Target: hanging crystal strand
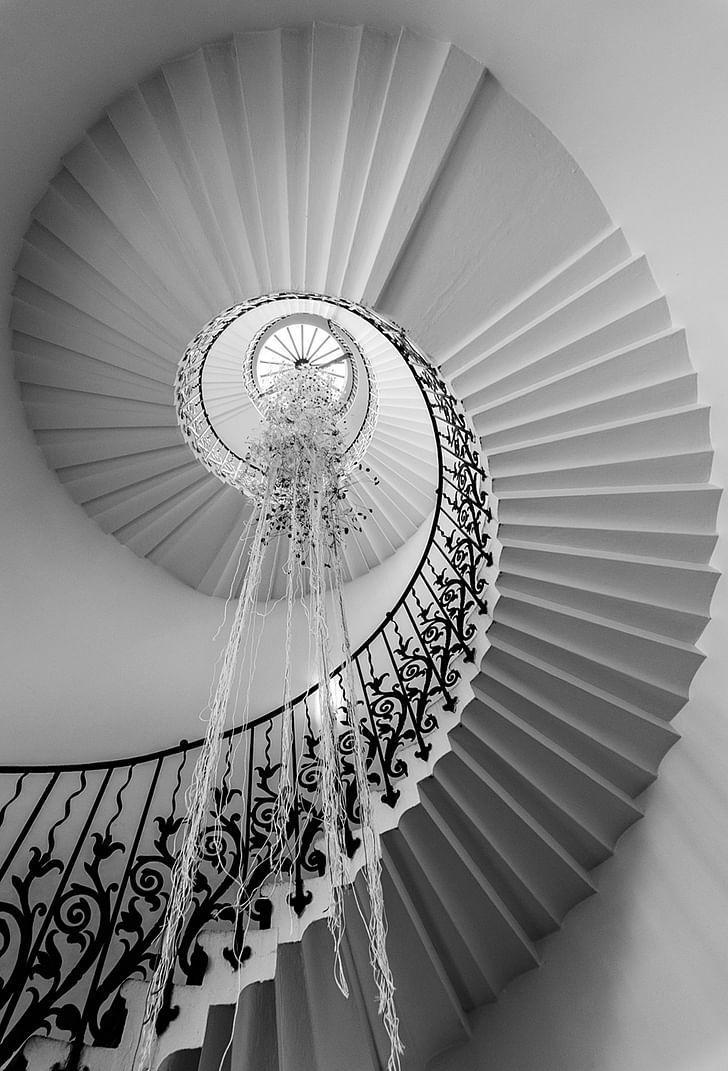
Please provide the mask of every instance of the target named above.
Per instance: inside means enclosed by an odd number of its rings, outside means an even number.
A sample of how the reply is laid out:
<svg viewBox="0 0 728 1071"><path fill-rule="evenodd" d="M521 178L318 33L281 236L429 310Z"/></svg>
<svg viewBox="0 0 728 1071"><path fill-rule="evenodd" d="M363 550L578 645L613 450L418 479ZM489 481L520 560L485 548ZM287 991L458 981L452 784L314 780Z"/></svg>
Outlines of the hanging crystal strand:
<svg viewBox="0 0 728 1071"><path fill-rule="evenodd" d="M172 868L169 896L161 934L161 947L156 967L147 992L142 1028L132 1066L140 1071L151 1071L153 1052L156 1042L156 1022L164 1002L165 992L172 975L180 931L192 900L194 881L201 858L201 844L207 820L208 805L219 761L231 686L236 672L238 652L242 636L250 630L253 620L253 611L259 584L268 528L267 516L275 474L275 467L269 473L267 489L256 527L249 565L225 650L203 742L185 798L187 812L184 838Z"/></svg>
<svg viewBox="0 0 728 1071"><path fill-rule="evenodd" d="M354 700L354 680L351 645L343 598L343 574L340 546L340 527L334 515L328 525L332 534L331 551L334 603L343 651L342 671L347 719L353 738L353 751L359 810L360 829L365 859L364 871L370 905L370 916L366 925L369 941L370 960L379 997L378 1009L390 1041L390 1054L387 1066L388 1071L399 1071L401 1054L405 1051L399 1035L399 1022L394 999L395 988L386 948L387 927L382 888L379 838L374 827L371 791L365 759L365 748ZM333 515L336 511L336 500L329 507Z"/></svg>
<svg viewBox="0 0 728 1071"><path fill-rule="evenodd" d="M292 780L292 745L294 728L291 680L291 659L294 603L296 594L296 580L299 574L300 550L300 536L298 520L299 498L299 484L301 477L301 467L297 466L293 475L290 503L290 516L287 524L289 543L286 570L286 620L283 710L281 716L281 748L279 781L273 821L274 841L272 848L273 858L278 861L277 866L281 866L287 849L288 827L294 796L294 786ZM291 879L295 872L292 864Z"/></svg>
<svg viewBox="0 0 728 1071"><path fill-rule="evenodd" d="M309 509L311 519L309 545L309 559L312 621L319 686L318 690L321 724L318 782L320 786L322 821L326 845L327 864L331 891L328 913L328 925L334 943L334 975L337 986L345 997L350 995L340 952L345 925L344 894L347 883L347 855L345 847L343 793L336 714L331 701L328 655L328 631L325 609L325 549L330 533L326 532L322 522L324 513L322 500L326 492L324 481L321 476L318 488L312 488Z"/></svg>

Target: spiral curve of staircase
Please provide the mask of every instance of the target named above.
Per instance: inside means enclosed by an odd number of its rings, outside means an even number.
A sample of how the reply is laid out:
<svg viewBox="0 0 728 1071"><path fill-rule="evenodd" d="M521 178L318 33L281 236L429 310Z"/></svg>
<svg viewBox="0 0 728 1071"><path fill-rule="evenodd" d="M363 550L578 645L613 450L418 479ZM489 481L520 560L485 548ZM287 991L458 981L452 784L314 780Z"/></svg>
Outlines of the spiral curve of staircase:
<svg viewBox="0 0 728 1071"><path fill-rule="evenodd" d="M687 700L717 574L710 566L719 491L709 483L712 458L707 407L700 403L685 341L652 277L564 149L471 58L447 44L362 27L320 26L242 35L175 61L116 102L65 161L36 212L19 259L13 325L22 398L41 450L71 494L109 533L210 596L224 593L242 510L240 497L198 467L175 424L172 389L176 365L188 341L217 311L248 296L286 290L345 297L404 325L460 400L481 442L499 525L498 593L484 655L441 750L416 774L405 804L381 835L389 938L406 1050L403 1067L413 1070L468 1035L468 1012L491 999L516 975L539 964L539 943L597 886L592 871L611 855L621 834L643 814L639 794L655 779L660 760L678 737L670 723ZM382 1071L387 1051L371 995L364 935L352 911L346 955L356 984L346 1006L332 993L324 923L310 916L292 941L276 929L255 934L228 1065L231 1071ZM410 540L430 510L422 427L394 367L382 374L383 418L369 456L380 482L370 493L376 524L363 538L349 575L363 574ZM200 986L177 985L173 999L183 1011L163 1037L164 1071L213 1071L241 982L214 953L221 936L208 934L210 968ZM35 1038L24 1049L28 1067L44 1071L68 1053L68 1040ZM89 1069L123 1067L124 1051L87 1047L82 1058Z"/></svg>

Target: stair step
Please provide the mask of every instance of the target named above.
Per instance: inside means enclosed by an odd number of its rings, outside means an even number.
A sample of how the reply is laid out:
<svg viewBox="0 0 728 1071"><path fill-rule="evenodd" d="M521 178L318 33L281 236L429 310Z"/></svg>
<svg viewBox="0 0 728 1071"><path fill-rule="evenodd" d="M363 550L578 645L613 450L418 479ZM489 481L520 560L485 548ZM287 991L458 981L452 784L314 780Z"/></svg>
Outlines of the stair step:
<svg viewBox="0 0 728 1071"><path fill-rule="evenodd" d="M436 768L433 785L425 786L430 794L436 793L436 809L447 817L447 823L472 865L476 866L529 941L534 942L558 928L559 919L539 898L523 877L516 864L510 858L514 853L506 848L506 858L483 830L488 828L487 816L479 812L477 804L483 802L483 795L476 777L452 752L442 757Z"/></svg>
<svg viewBox="0 0 728 1071"><path fill-rule="evenodd" d="M195 1071L232 1071L232 1041L235 1013L235 1005L213 1005L209 1007L204 1039L200 1050L198 1063Z"/></svg>
<svg viewBox="0 0 728 1071"><path fill-rule="evenodd" d="M401 828L388 832L386 841L389 857L394 860L397 872L428 933L462 1006L466 1011L495 999L497 992L484 974L473 945L464 940L456 923L443 907L442 902L431 887L423 869Z"/></svg>
<svg viewBox="0 0 728 1071"><path fill-rule="evenodd" d="M128 237L137 235L137 229L126 234L113 224L112 217L101 211L87 189L64 166L33 212L36 221L78 257L108 279L118 289L141 305L152 296L155 305L157 321L167 334L166 347L177 337L181 322L185 323L189 314L183 295L174 285L175 278L179 278L179 266L172 264L170 277L155 274L151 262L142 256ZM99 160L97 147L89 140L84 148L92 169L103 170L104 162ZM125 190L118 201L112 200L110 205L117 213L127 194ZM139 233L141 244L147 242L147 235ZM109 180L115 181L118 176L108 173ZM131 223L131 212L127 218Z"/></svg>
<svg viewBox="0 0 728 1071"><path fill-rule="evenodd" d="M652 387L691 373L684 333L672 330L645 337L630 339L627 345L611 350L598 347L596 354L590 351L589 340L585 340L583 350L576 344L571 344L539 358L529 365L508 373L495 382L488 382L487 360L484 364L484 384L478 387L474 369L472 374L473 388L469 398L469 409L491 415L495 427L508 422L515 425L562 411L564 398L568 398L572 409L606 400L613 397L617 383L622 394L628 386L632 389Z"/></svg>
<svg viewBox="0 0 728 1071"><path fill-rule="evenodd" d="M711 536L715 534L715 517L721 493L720 489L708 484L670 487L610 487L514 492L506 492L499 497L499 520L505 524L529 524L533 522L545 525L550 521L562 527L567 523L579 528L590 527L597 521L609 529L633 528L639 531L659 530L663 526L668 532L677 522L680 531Z"/></svg>
<svg viewBox="0 0 728 1071"><path fill-rule="evenodd" d="M428 173L445 147L440 148L442 132L433 135L428 122L428 114L439 88L457 95L456 85L448 86L443 74L450 52L446 45L436 45L404 29L399 37L389 75L385 82L386 92L370 145L365 147L358 145L365 175L350 245L357 255L351 257L339 291L350 294L357 299L367 292L370 279L373 291L377 293L388 274L392 253L389 243L402 241L408 229L408 211L416 212L419 199L429 184ZM402 184L407 185L415 203L405 210L397 201ZM419 148L420 138L425 145L428 132L433 138L434 160ZM417 160L424 173L416 176Z"/></svg>
<svg viewBox="0 0 728 1071"><path fill-rule="evenodd" d="M133 367L125 368L118 364L112 364L96 356L89 356L16 330L13 334L13 347L15 354L15 376L21 383L76 390L84 393L151 401L162 404L169 404L171 388L172 368L158 368L150 362L130 359Z"/></svg>
<svg viewBox="0 0 728 1071"><path fill-rule="evenodd" d="M461 1042L468 1036L468 1026L463 1024L463 1010L451 1000L452 989L443 983L438 975L433 975L431 961L426 948L418 938L409 913L394 889L388 870L382 870L382 884L387 916L387 951L395 984L395 1007L400 1020L400 1034L405 1047L402 1063L403 1071L419 1071L430 1058L431 1054ZM376 991L373 984L368 945L359 911L354 910L347 917L347 928L351 938L349 946L355 958L359 993L364 1008L369 1008L368 1018L379 1056L381 1071L386 1068L389 1057L389 1044L377 1011ZM366 918L370 912L364 873L359 873L354 884L354 892Z"/></svg>
<svg viewBox="0 0 728 1071"><path fill-rule="evenodd" d="M231 1064L234 1071L281 1071L278 1048L277 1009L275 983L271 980L256 983L245 987L239 997L237 1015L234 1026Z"/></svg>
<svg viewBox="0 0 728 1071"><path fill-rule="evenodd" d="M501 748L497 739L491 736L486 718L482 720L470 717L465 727L470 730L472 741L476 748L475 754L480 765L488 769L494 780L527 811L538 820L556 842L585 869L589 870L607 859L613 853L613 846L600 833L590 826L590 817L578 806L574 808L566 795L559 792L555 799L552 795L552 785L546 778L533 785L529 779L530 767L518 757Z"/></svg>
<svg viewBox="0 0 728 1071"><path fill-rule="evenodd" d="M584 465L626 462L704 452L709 445L708 407L688 405L595 424L586 430L564 431L560 434L544 436L536 440L493 449L489 453L489 463L494 476L506 477L529 472L545 472Z"/></svg>
<svg viewBox="0 0 728 1071"><path fill-rule="evenodd" d="M203 476L198 464L188 456L187 461L174 472L166 472L148 477L115 491L109 491L96 497L86 499L85 504L88 511L106 531L114 531L131 523L179 493L200 483Z"/></svg>
<svg viewBox="0 0 728 1071"><path fill-rule="evenodd" d="M16 269L22 277L46 295L44 305L51 304L59 311L63 309L65 319L99 323L117 335L128 338L135 346L151 353L151 367L165 368L159 355L168 353L169 338L150 308L148 297L140 304L119 290L101 273L92 268L83 260L73 254L48 231L36 224L24 242ZM166 371L173 373L174 366L166 365Z"/></svg>
<svg viewBox="0 0 728 1071"><path fill-rule="evenodd" d="M574 293L489 351L481 354L482 371L479 366L453 377L453 387L460 397L469 396L483 385L483 371L491 382L534 361L534 357L544 356L592 335L599 329L607 327L628 313L656 298L654 282L644 257L635 257L629 259ZM584 361L598 357L584 345Z"/></svg>
<svg viewBox="0 0 728 1071"><path fill-rule="evenodd" d="M583 681L614 697L617 701L636 706L652 714L671 720L684 705L687 695L682 690L675 691L633 674L604 664L585 654L565 649L561 643L555 643L529 632L505 625L492 626L488 634L492 647L516 652L520 657L527 659L533 658L545 664L552 664L557 671Z"/></svg>
<svg viewBox="0 0 728 1071"><path fill-rule="evenodd" d="M701 634L709 618L707 614L697 615L680 608L663 607L642 601L638 598L630 599L621 598L572 584L562 584L518 573L501 572L498 584L500 595L544 601L563 608L593 615L612 622L616 625L620 624L686 643L694 643Z"/></svg>
<svg viewBox="0 0 728 1071"><path fill-rule="evenodd" d="M712 556L717 540L717 534L699 533L678 530L672 531L626 528L605 528L601 526L584 526L541 523L536 519L523 524L501 522L498 533L502 545L525 543L546 551L557 548L580 551L632 556L650 561L686 562L707 566Z"/></svg>
<svg viewBox="0 0 728 1071"><path fill-rule="evenodd" d="M486 705L493 701L514 712L530 726L547 734L548 738L592 769L599 772L629 797L635 797L655 779L657 769L624 752L631 750L629 737L623 742L602 715L578 718L563 709L558 702L530 689L527 683L505 672L495 659L490 660L487 674L480 674L474 681L474 692ZM597 711L600 706L592 696L591 708ZM629 723L634 732L639 731L632 725L636 719L632 718ZM566 692L566 686L562 683L560 693Z"/></svg>
<svg viewBox="0 0 728 1071"><path fill-rule="evenodd" d="M191 486L175 493L142 512L132 520L113 529L113 533L127 543L138 553L148 555L159 548L163 542L169 539L185 525L191 521L199 510L204 509L223 489L219 482L212 486L204 473Z"/></svg>
<svg viewBox="0 0 728 1071"><path fill-rule="evenodd" d="M451 152L465 115L479 86L484 67L459 50L450 46L442 67L405 172L398 178L396 196L388 216L381 214L387 226L378 238L376 256L372 262L363 295L363 302L376 306L414 227L416 220L432 191L445 160Z"/></svg>
<svg viewBox="0 0 728 1071"><path fill-rule="evenodd" d="M561 606L517 592L513 592L499 600L495 614L494 630L504 626L532 636L536 639L559 644L565 652L594 659L598 657L606 671L613 670L663 689L680 691L694 674L704 657L692 644L674 640L577 610Z"/></svg>
<svg viewBox="0 0 728 1071"><path fill-rule="evenodd" d="M467 370L481 359L483 353L491 352L552 309L629 258L630 250L622 232L609 226L606 230L601 230L582 247L552 268L503 306L488 323L479 326L465 338L459 338L438 353L438 362L444 374L451 378L456 374ZM666 324L669 325L669 314L665 311Z"/></svg>
<svg viewBox="0 0 728 1071"><path fill-rule="evenodd" d="M189 512L185 520L148 552L148 557L182 579L192 587L197 588L208 571L215 556L217 542L205 537L210 530L229 531L228 527L239 515L240 497L234 489L220 484L214 494L199 505L197 509Z"/></svg>
<svg viewBox="0 0 728 1071"><path fill-rule="evenodd" d="M667 720L617 697L593 684L573 675L553 664L532 656L526 656L518 649L502 642L496 647L491 647L488 653L488 668L505 680L516 692L521 681L536 695L543 696L552 705L565 712L571 720L579 723L584 720L590 733L601 728L605 732L614 732L618 740L623 740L636 759L646 770L655 769L660 760L679 737Z"/></svg>
<svg viewBox="0 0 728 1071"><path fill-rule="evenodd" d="M393 857L388 848L388 836L384 835L381 842L383 867L401 904L408 916L419 941L426 953L449 1002L453 1009L463 1031L469 1037L471 1033L470 1024L457 994L448 975L447 970L431 938L426 925L408 891L405 883L397 868Z"/></svg>
<svg viewBox="0 0 728 1071"><path fill-rule="evenodd" d="M278 951L278 963L275 979L275 997L279 1071L316 1071L317 1063L301 948L296 944L289 943L281 945Z"/></svg>
<svg viewBox="0 0 728 1071"><path fill-rule="evenodd" d="M530 776L532 783L572 813L581 812L589 827L606 844L613 846L626 827L634 823L643 813L641 807L626 793L546 734L515 714L504 703L476 690L476 696L483 705L470 704L464 717L465 727L472 727L474 720L478 725L477 734L492 748L511 764Z"/></svg>
<svg viewBox="0 0 728 1071"><path fill-rule="evenodd" d="M616 483L626 486L633 484L644 486L652 484L666 486L670 484L681 485L708 481L711 472L713 457L711 450L637 458L624 461L607 461L601 464L582 465L563 468L541 468L505 476L499 474L498 464L492 465L493 487L495 495L524 490L569 489L580 487L596 488L601 484L612 486Z"/></svg>
<svg viewBox="0 0 728 1071"><path fill-rule="evenodd" d="M522 927L508 905L498 893L481 868L480 861L463 836L457 814L450 806L446 795L442 792L436 779L428 778L420 786L420 795L423 808L475 880L514 938L520 943L524 957L523 962L531 961L531 965L538 965L539 958L532 941Z"/></svg>
<svg viewBox="0 0 728 1071"><path fill-rule="evenodd" d="M452 920L461 936L461 941L469 947L492 991L495 996L510 978L516 964L516 972L535 965L538 960L527 939L498 898L482 879L476 879L472 871L463 861L446 825L434 806L426 807L423 793L423 807L406 812L400 823L400 831L418 860L426 881L441 907Z"/></svg>
<svg viewBox="0 0 728 1071"><path fill-rule="evenodd" d="M185 445L181 443L165 449L154 449L127 457L123 456L98 461L91 459L84 463L64 467L59 471L64 484L76 501L85 503L101 496L135 486L164 472L174 473L190 463L189 453Z"/></svg>
<svg viewBox="0 0 728 1071"><path fill-rule="evenodd" d="M305 991L311 1016L311 1027L316 1055L316 1068L346 1068L350 1071L381 1071L369 1020L370 1015L376 1016L376 1007L367 1008L358 998L357 980L351 976L352 970L347 971L350 994L348 1000L342 995L335 982L333 970L333 944L327 925L319 922L308 927L301 942L301 950L305 980Z"/></svg>
<svg viewBox="0 0 728 1071"><path fill-rule="evenodd" d="M473 424L487 452L513 445L532 445L543 439L557 439L562 436L587 432L592 428L612 425L621 421L643 419L649 414L658 414L695 406L697 399L697 376L693 373L687 373L649 386L620 391L600 400L577 405L566 395L560 408L547 414L514 422L509 419L498 420L496 413L473 414Z"/></svg>
<svg viewBox="0 0 728 1071"><path fill-rule="evenodd" d="M478 848L478 855L497 887L503 889L503 895L534 941L556 929L569 908L594 891L587 874L539 822L506 791L477 760L480 753L477 740L467 728L461 725L451 734L453 749L437 766L435 776L463 816L463 823Z"/></svg>
<svg viewBox="0 0 728 1071"><path fill-rule="evenodd" d="M526 576L561 584L575 583L597 593L625 598L638 594L640 598L660 607L696 613L703 608L712 595L719 573L714 567L695 561L642 556L638 554L600 548L598 554L590 548L563 546L513 538L501 531L498 536L503 546L500 560L501 572L509 576Z"/></svg>

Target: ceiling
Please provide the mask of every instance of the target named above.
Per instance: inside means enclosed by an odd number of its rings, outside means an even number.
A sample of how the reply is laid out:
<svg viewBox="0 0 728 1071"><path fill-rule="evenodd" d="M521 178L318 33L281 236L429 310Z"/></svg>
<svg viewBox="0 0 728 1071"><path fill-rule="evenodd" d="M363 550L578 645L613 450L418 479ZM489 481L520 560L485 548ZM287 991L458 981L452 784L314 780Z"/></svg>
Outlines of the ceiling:
<svg viewBox="0 0 728 1071"><path fill-rule="evenodd" d="M723 45L728 29L728 10L718 3L664 4L656 21L653 4L572 3L567 0L537 3L400 0L238 3L167 0L150 5L137 0L21 0L0 4L0 90L5 104L0 121L0 142L6 147L0 172L0 271L3 320L7 323L13 266L32 210L65 153L110 100L170 58L239 29L322 19L411 26L461 45L487 63L498 79L552 129L590 177L615 221L625 228L636 251L647 250L659 286L669 294L674 318L688 328L692 360L700 373L703 399L712 402L717 483L724 483L728 464L728 406L723 357L728 341L724 303L728 218L723 208L728 139L721 113L728 91ZM219 621L220 604L185 587L104 535L72 502L46 466L26 426L6 352L0 374L0 524L7 762L36 761L41 730L49 753L60 760L75 755L82 726L87 749L97 756L134 752L134 724L147 722L150 708L157 713L161 743L192 678L204 698L212 656L211 637ZM702 643L708 653L724 645L727 627L724 600L714 602L716 621ZM88 738L94 712L105 710L103 739ZM713 670L710 658L697 687L709 687Z"/></svg>

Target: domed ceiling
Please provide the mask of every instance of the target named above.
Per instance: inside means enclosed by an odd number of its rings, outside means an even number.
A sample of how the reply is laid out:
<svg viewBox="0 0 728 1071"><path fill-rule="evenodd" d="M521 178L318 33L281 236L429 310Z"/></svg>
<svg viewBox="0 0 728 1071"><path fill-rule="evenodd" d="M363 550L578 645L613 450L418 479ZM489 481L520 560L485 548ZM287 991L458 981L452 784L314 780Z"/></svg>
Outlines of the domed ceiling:
<svg viewBox="0 0 728 1071"><path fill-rule="evenodd" d="M35 683L32 651L17 662L13 698L25 728L15 745L20 756L33 735L35 761L101 759L174 745L181 736L197 737L215 651L212 640L230 584L246 505L200 466L184 443L172 402L175 372L187 345L219 311L267 294L284 303L219 355L209 398L220 430L228 414L223 387L240 373L257 332L292 314L318 318L357 337L375 378L381 410L366 457L379 482L360 501L374 513L350 551L349 607L363 637L420 565L434 493L463 490L432 487L437 441L406 369L336 309L351 301L404 325L465 406L491 474L503 553L489 645L447 754L386 843L387 870L411 919L406 890L414 890L438 948L459 948L445 987L455 1008L477 1006L537 958L533 945L591 886L586 872L609 855L619 834L641 813L635 799L676 737L669 723L687 698L716 575L710 567L718 493L708 482L712 457L707 420L685 344L642 256L636 255L564 148L475 61L457 49L411 33L318 24L311 27L238 34L171 62L117 99L67 156L34 213L17 266L13 319L16 368L28 420L46 461L77 504L67 531L50 531L42 547L57 546L60 573L76 535L95 551L74 576L82 615L86 574L105 630L78 655L78 632L64 636L56 591L44 590L50 634L57 632L58 665ZM502 947L479 948L467 920L488 916L503 925ZM479 873L461 833L465 815L489 847ZM478 887L464 908L455 855ZM420 1024L423 1055L443 1024ZM453 861L450 869L435 864L433 848ZM47 480L49 499L63 491Z"/></svg>
<svg viewBox="0 0 728 1071"><path fill-rule="evenodd" d="M115 102L69 155L34 213L17 267L13 321L18 379L39 446L65 486L106 531L204 593L224 594L229 588L246 507L238 494L204 473L182 440L172 404L174 372L189 341L219 309L273 290L340 294L379 307L415 335L465 401L492 466L506 548L500 634L510 646L569 672L595 666L591 686L620 681L625 702L656 693L673 715L700 660L691 645L701 626L714 578L704 566L716 496L702 485L711 467L705 408L699 407L681 333L674 331L642 257L633 257L587 183L554 139L464 53L411 34L321 25L238 36L172 63ZM349 553L351 577L386 559L421 529L433 499L432 452L421 405L395 364L385 358L376 371L382 410L367 458L379 483L362 491L362 505L375 511ZM203 683L217 609L191 606L153 625L154 689L135 695L134 672L125 676L127 737L141 750L188 733L204 701ZM107 641L92 660L111 682L121 667ZM363 631L377 616L370 586L358 614ZM122 713L112 685L108 714L93 710L95 726ZM149 702L161 709L155 729L142 731ZM391 564L387 578L408 576L407 566ZM74 717L83 726L89 701L81 699ZM563 581L574 574L592 578L576 587Z"/></svg>

